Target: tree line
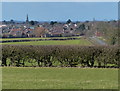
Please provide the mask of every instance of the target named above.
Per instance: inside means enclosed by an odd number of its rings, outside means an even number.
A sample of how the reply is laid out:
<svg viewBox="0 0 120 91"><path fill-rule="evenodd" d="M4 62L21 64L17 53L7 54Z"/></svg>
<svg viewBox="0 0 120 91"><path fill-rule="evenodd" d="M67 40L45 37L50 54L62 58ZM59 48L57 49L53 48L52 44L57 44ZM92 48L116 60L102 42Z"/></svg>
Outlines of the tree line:
<svg viewBox="0 0 120 91"><path fill-rule="evenodd" d="M68 45L70 46L56 45L41 46L35 45L36 46L28 45L3 45L2 50L2 61L1 65L4 66L8 66L25 67L106 67L119 67L119 62L120 50L119 46L78 46Z"/></svg>

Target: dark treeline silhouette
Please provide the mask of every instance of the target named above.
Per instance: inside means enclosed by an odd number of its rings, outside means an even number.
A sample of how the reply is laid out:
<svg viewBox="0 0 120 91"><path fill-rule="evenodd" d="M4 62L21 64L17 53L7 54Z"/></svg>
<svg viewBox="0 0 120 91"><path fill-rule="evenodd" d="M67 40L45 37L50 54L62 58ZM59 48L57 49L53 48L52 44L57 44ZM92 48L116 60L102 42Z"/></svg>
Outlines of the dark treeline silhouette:
<svg viewBox="0 0 120 91"><path fill-rule="evenodd" d="M71 46L65 46L61 45L57 46L58 45L48 46L39 46L25 45L19 46L21 45L4 45L2 48L2 66L8 66L25 67L99 67L105 67L103 68L110 67L114 67L118 68L120 52L120 47L118 46Z"/></svg>

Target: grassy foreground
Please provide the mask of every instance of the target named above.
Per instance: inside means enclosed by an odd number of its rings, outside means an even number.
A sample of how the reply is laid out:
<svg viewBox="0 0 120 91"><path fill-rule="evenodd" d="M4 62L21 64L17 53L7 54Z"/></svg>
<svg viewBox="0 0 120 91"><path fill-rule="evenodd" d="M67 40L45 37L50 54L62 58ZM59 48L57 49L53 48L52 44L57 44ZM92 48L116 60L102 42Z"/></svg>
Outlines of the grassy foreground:
<svg viewBox="0 0 120 91"><path fill-rule="evenodd" d="M33 68L27 67L29 68L23 68L9 67L7 68L2 68L3 74L3 79L2 88L5 89L117 89L118 85L118 69L109 69L87 68Z"/></svg>

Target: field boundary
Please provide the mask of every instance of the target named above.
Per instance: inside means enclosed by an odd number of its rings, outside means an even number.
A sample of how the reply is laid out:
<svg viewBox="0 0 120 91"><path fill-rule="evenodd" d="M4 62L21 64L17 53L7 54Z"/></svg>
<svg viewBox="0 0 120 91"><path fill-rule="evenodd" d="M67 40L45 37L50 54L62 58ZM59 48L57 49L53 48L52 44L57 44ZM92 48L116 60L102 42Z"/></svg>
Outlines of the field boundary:
<svg viewBox="0 0 120 91"><path fill-rule="evenodd" d="M6 40L0 41L0 43L15 42L22 42L35 41L42 41L55 40L77 40L82 38L59 38L61 39L57 38L51 38L49 39L30 39L18 40L13 40L15 39L11 40Z"/></svg>

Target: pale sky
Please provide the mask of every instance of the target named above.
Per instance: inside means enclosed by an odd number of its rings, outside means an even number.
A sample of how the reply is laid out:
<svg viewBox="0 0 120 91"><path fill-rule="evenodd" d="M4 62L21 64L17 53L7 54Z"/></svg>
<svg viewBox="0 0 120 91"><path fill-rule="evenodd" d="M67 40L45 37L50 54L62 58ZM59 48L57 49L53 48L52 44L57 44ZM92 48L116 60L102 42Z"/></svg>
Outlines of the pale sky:
<svg viewBox="0 0 120 91"><path fill-rule="evenodd" d="M2 20L11 20L9 19L24 21L26 18L26 16L28 13L30 21L31 20L44 21L52 21L50 20L57 21L67 21L65 20L70 19L74 21L78 21L93 20L94 17L97 20L114 20L118 19L118 3L116 2L3 2L2 5Z"/></svg>

